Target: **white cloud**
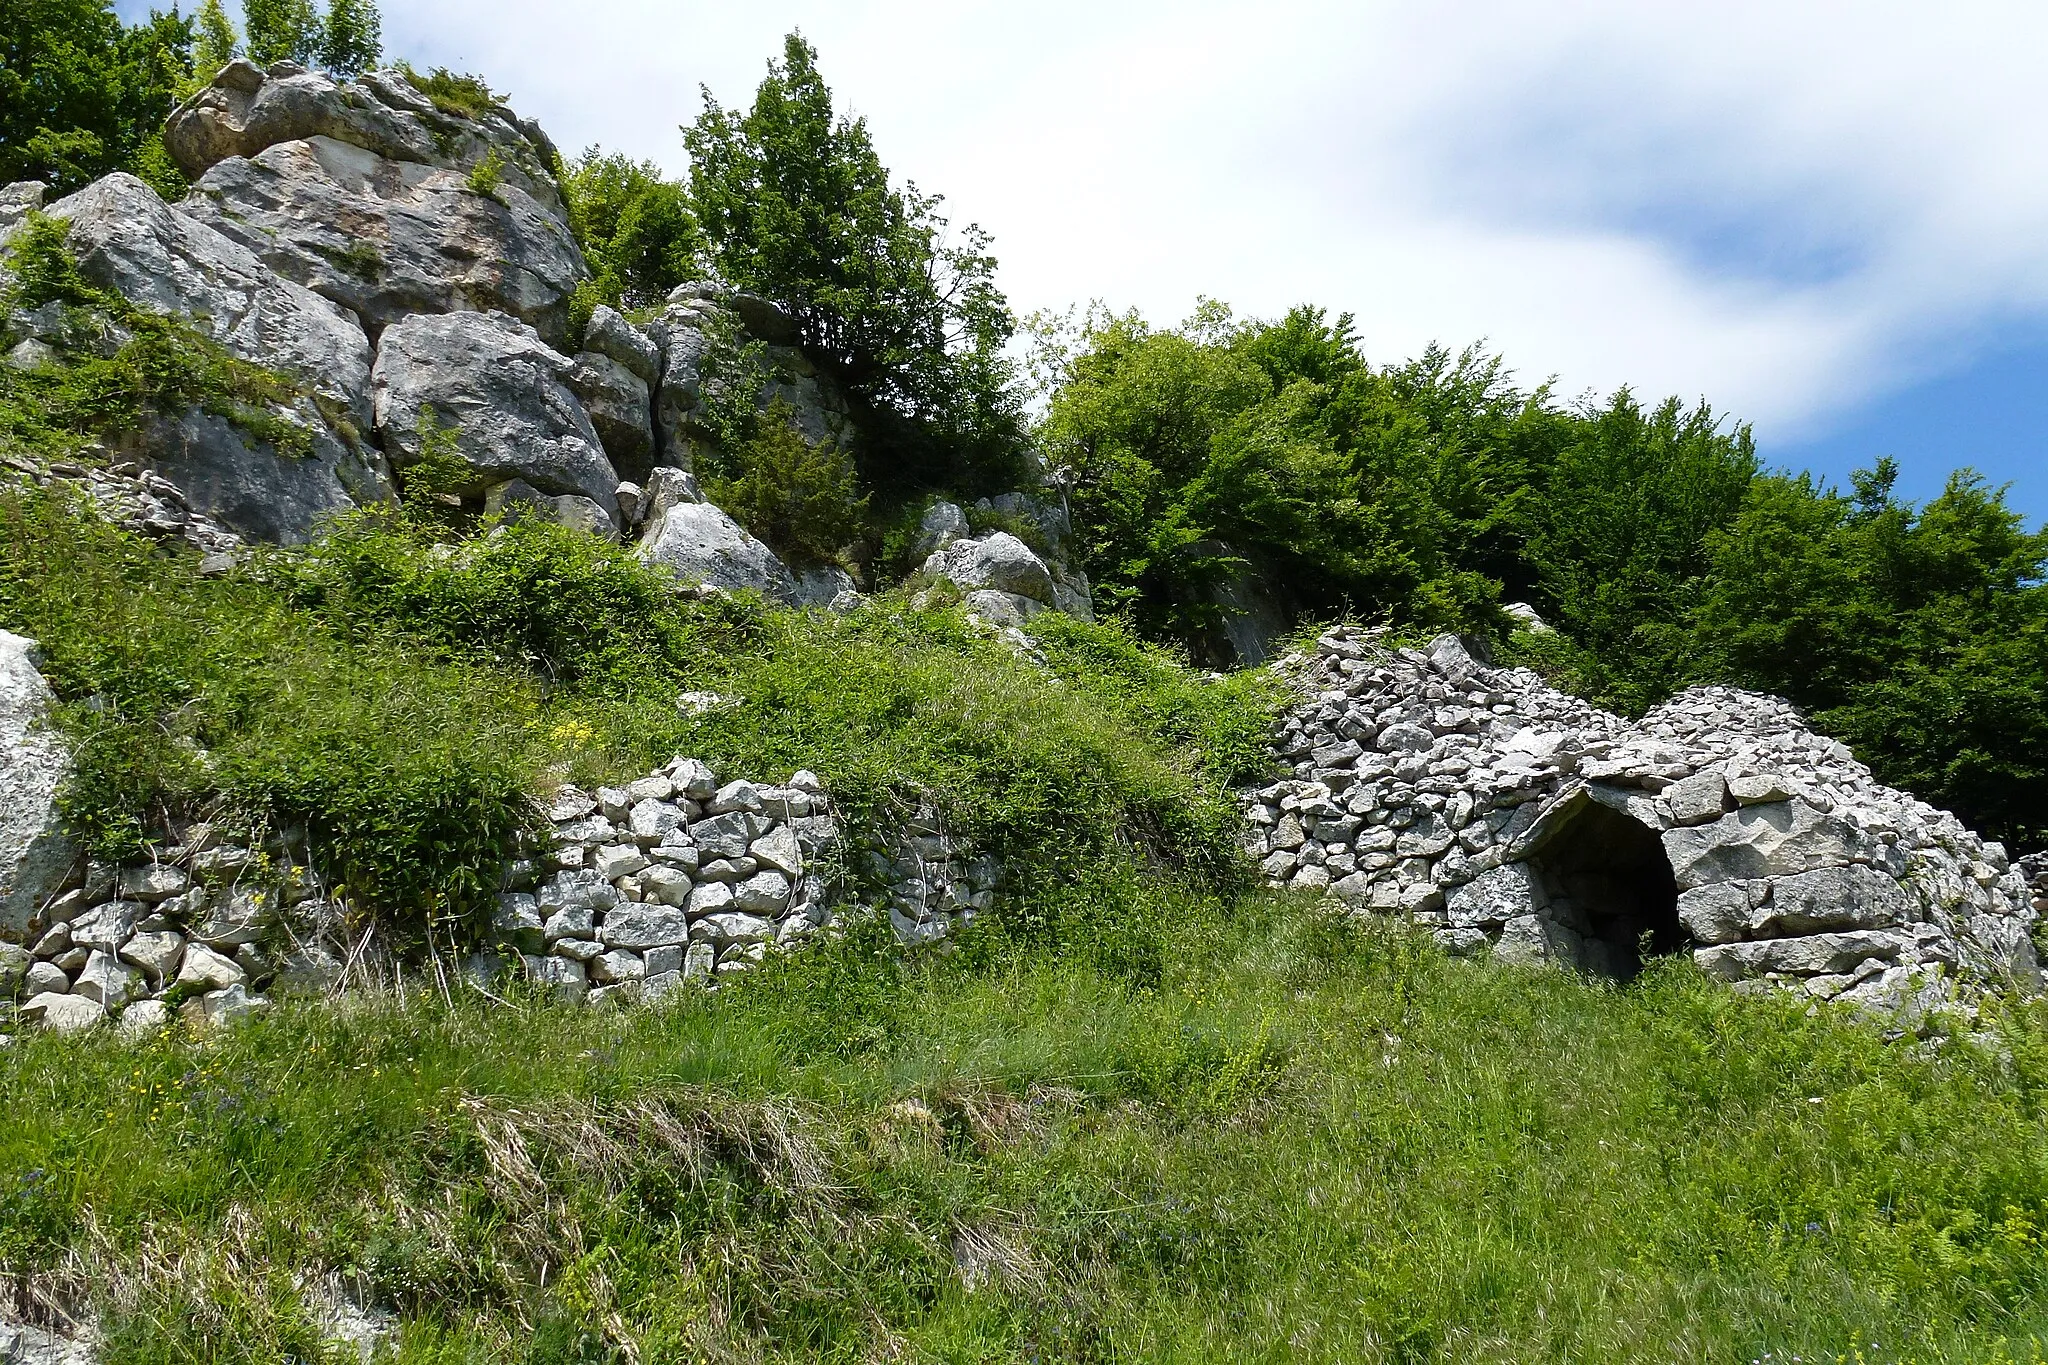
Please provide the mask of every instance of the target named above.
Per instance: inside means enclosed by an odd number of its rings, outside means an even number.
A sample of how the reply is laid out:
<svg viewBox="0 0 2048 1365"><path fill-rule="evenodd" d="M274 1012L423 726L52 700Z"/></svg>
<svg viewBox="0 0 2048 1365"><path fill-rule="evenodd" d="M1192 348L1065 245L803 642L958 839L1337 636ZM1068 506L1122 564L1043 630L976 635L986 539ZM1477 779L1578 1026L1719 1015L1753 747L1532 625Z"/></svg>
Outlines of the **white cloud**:
<svg viewBox="0 0 2048 1365"><path fill-rule="evenodd" d="M1174 320L1203 292L1264 315L1305 299L1352 312L1376 357L1488 336L1528 378L1557 373L1566 392L1619 385L1699 396L1786 433L1953 357L1991 329L2048 307L2048 12L2020 4L1748 3L1684 6L1605 0L1537 6L1500 0L1418 3L934 4L909 0L738 6L634 0L421 0L386 14L391 48L488 75L571 150L593 141L682 168L678 125L696 115L700 81L730 104L745 101L788 27L804 29L840 97L870 118L883 159L994 232L1005 286L1021 309L1100 297Z"/></svg>

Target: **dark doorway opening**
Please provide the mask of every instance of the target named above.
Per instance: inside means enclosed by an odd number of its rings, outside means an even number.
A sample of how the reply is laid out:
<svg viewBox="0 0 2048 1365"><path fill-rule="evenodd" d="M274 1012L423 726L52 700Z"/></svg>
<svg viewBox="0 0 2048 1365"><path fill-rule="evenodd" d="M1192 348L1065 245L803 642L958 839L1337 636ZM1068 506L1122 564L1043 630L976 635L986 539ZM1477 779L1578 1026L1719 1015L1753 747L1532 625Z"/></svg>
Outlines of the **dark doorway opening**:
<svg viewBox="0 0 2048 1365"><path fill-rule="evenodd" d="M1678 918L1675 880L1658 835L1636 819L1598 800L1588 800L1569 816L1528 860L1541 879L1550 917L1583 943L1578 965L1586 971L1628 982L1641 972L1646 957L1672 953L1692 945Z"/></svg>

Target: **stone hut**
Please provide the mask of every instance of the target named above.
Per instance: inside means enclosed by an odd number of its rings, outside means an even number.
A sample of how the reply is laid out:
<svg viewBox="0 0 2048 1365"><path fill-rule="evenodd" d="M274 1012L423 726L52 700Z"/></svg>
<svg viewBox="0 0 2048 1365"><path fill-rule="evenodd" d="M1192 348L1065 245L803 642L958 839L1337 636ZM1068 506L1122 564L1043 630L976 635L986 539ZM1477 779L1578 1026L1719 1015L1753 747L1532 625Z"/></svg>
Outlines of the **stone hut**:
<svg viewBox="0 0 2048 1365"><path fill-rule="evenodd" d="M1529 670L1489 668L1459 637L1441 636L1426 649L1396 648L1377 630L1331 631L1294 668L1304 699L1283 723L1277 746L1293 773L1284 781L1243 793L1252 850L1271 885L1327 890L1352 908L1411 917L1454 954L1491 949L1509 960L1561 963L1625 981L1651 956L1689 950L1709 975L1732 982L1778 982L1815 996L1893 1008L1949 995L1956 985L2038 987L2032 890L2000 844L1980 838L1952 815L1880 783L1845 745L1814 733L1787 701L1722 687L1690 689L1634 722L1557 691Z"/></svg>

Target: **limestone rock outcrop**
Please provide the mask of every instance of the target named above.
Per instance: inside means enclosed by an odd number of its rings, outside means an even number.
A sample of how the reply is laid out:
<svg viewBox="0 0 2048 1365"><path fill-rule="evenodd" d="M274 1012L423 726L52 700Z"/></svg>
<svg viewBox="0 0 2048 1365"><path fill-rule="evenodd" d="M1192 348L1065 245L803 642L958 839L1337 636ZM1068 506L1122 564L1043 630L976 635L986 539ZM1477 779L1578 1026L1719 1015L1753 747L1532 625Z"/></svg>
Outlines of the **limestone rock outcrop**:
<svg viewBox="0 0 2048 1365"><path fill-rule="evenodd" d="M1642 953L1690 951L1708 974L1729 981L1776 981L1815 996L1895 1009L1923 1006L1954 986L2039 988L2032 889L1999 844L1979 838L1952 815L1883 785L1840 743L1815 734L1785 701L1718 687L1691 689L1633 723L1550 688L1532 672L1486 667L1456 637L1440 637L1427 650L1391 648L1376 631L1341 630L1322 636L1312 657L1294 661L1305 698L1278 737L1294 776L1244 795L1253 852L1272 884L1324 890L1356 908L1411 917L1455 952L1492 948L1513 961L1556 961L1623 978L1640 969Z"/></svg>
<svg viewBox="0 0 2048 1365"><path fill-rule="evenodd" d="M286 405L268 414L302 429L311 448L304 454L282 452L230 416L198 410L158 414L130 437L125 451L175 482L198 508L244 536L287 543L309 539L323 518L391 495L384 459L368 440L370 345L358 326L330 302L277 276L242 246L173 210L139 179L116 173L50 206L50 214L70 222L70 244L86 277L150 311L187 320L241 359L277 372L301 389Z"/></svg>
<svg viewBox="0 0 2048 1365"><path fill-rule="evenodd" d="M36 663L34 641L0 630L0 943L21 941L45 904L61 892L76 860L76 850L64 830L54 801L70 765L67 746L46 721L53 697Z"/></svg>
<svg viewBox="0 0 2048 1365"><path fill-rule="evenodd" d="M588 274L553 176L554 150L537 128L498 109L445 113L397 71L378 71L347 84L282 62L265 71L238 61L170 116L165 144L195 184L181 209L248 247L280 274L351 310L372 333L411 313L495 309L520 317L556 346L567 341L569 296Z"/></svg>
<svg viewBox="0 0 2048 1365"><path fill-rule="evenodd" d="M656 441L660 462L689 470L719 438L710 411L719 401L739 398L765 410L778 400L787 405L794 425L810 443L852 446L859 436L846 395L797 347L795 323L770 301L701 281L677 287L648 329L663 358L655 412ZM733 384L751 384L753 393L732 394Z"/></svg>
<svg viewBox="0 0 2048 1365"><path fill-rule="evenodd" d="M501 313L416 314L386 329L378 348L372 381L376 429L399 471L420 461L429 423L452 433L453 449L470 474L446 492L482 497L493 486L518 478L545 494L587 497L616 521L618 478L587 412L570 384L575 362L546 345L530 327Z"/></svg>
<svg viewBox="0 0 2048 1365"><path fill-rule="evenodd" d="M1071 566L1065 548L1070 532L1063 507L1019 491L976 503L978 512L1000 516L1021 527L1049 552L1043 555L1015 534L1000 529L978 537L972 535L970 518L958 505L937 501L924 511L913 556L925 578L951 583L962 592L968 609L997 627L1015 628L1044 610L1057 610L1084 620L1094 620L1087 576Z"/></svg>

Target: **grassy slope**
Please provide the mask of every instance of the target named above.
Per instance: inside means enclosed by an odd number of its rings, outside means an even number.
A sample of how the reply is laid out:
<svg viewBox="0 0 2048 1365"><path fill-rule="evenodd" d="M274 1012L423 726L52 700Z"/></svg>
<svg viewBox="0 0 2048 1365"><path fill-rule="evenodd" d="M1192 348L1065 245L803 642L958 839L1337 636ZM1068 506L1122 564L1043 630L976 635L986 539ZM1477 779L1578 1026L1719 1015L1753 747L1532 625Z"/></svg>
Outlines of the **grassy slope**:
<svg viewBox="0 0 2048 1365"><path fill-rule="evenodd" d="M588 778L631 774L679 747L760 777L812 765L869 815L926 793L1023 868L1000 918L947 957L905 963L864 931L721 993L630 1017L432 997L293 1007L205 1038L21 1040L0 1058L0 1266L17 1298L74 1296L107 1315L111 1361L269 1359L311 1350L296 1275L340 1270L406 1316L411 1360L599 1360L631 1342L645 1359L1675 1360L1778 1357L2027 1361L2048 1334L2048 1158L2038 1103L2048 1072L2048 1020L2023 1011L2004 1021L2005 1057L1957 1041L1927 1053L1845 1019L1737 997L1674 968L1627 989L1442 960L1407 939L1330 926L1304 907L1247 897L1229 865L1225 781L1245 766L1268 700L1253 679L1213 686L1112 631L1048 622L1049 677L959 624L883 604L845 620L678 604L612 551L547 530L518 531L436 558L413 526L366 524L308 556L279 555L221 582L36 498L0 501L0 625L42 637L108 838L167 803L290 818L295 810L507 810L561 764ZM432 845L408 819L329 829L328 850L430 906L461 887L392 873ZM714 687L737 703L692 720L673 706L678 687ZM484 859L490 840L453 838L445 855Z"/></svg>
<svg viewBox="0 0 2048 1365"><path fill-rule="evenodd" d="M1924 1055L1848 1020L1737 997L1674 968L1629 989L1444 960L1407 939L1334 927L1301 907L1258 901L1179 920L1159 985L1138 989L1087 962L982 950L901 968L855 944L721 995L627 1016L413 998L344 1010L299 1006L230 1034L132 1044L36 1038L0 1057L9 1122L0 1133L0 1250L37 1284L88 1283L116 1311L113 1360L274 1359L298 1333L289 1269L344 1268L409 1317L407 1360L602 1359L606 1341L636 1343L644 1359L1745 1361L1750 1359L2031 1360L2048 1327L2040 1238L2048 1175L2038 1108L2048 1076L2048 1021L2030 1012L2008 1020L2009 1059L1956 1043Z"/></svg>

